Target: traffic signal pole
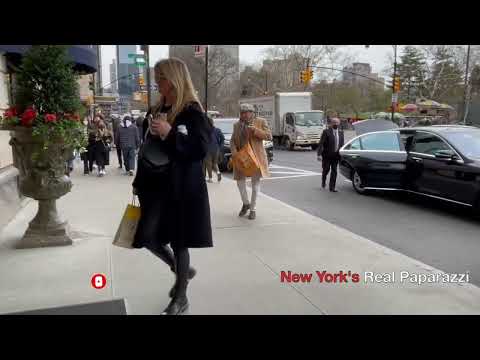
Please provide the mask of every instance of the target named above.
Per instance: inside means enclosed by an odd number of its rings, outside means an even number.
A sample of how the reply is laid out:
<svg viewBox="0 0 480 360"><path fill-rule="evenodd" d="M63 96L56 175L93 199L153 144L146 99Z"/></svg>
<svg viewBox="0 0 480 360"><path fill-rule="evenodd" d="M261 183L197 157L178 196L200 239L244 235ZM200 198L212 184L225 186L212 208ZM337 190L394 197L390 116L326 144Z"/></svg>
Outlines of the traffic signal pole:
<svg viewBox="0 0 480 360"><path fill-rule="evenodd" d="M392 102L391 121L394 122L395 104L393 100L394 100L394 94L395 94L397 89L396 89L395 85L396 79L397 59L397 45L394 45L394 67L393 71L392 88Z"/></svg>
<svg viewBox="0 0 480 360"><path fill-rule="evenodd" d="M147 94L147 106L149 110L151 106L151 74L150 70L149 53L149 45L143 45L143 48L145 57L147 72L146 76Z"/></svg>
<svg viewBox="0 0 480 360"><path fill-rule="evenodd" d="M206 45L205 52L205 113L208 113L208 59L208 45Z"/></svg>
<svg viewBox="0 0 480 360"><path fill-rule="evenodd" d="M466 124L466 120L468 113L468 103L467 99L468 95L468 74L469 70L470 50L470 45L468 45L467 50L466 70L465 71L465 79L464 98L463 117L463 122L465 126Z"/></svg>

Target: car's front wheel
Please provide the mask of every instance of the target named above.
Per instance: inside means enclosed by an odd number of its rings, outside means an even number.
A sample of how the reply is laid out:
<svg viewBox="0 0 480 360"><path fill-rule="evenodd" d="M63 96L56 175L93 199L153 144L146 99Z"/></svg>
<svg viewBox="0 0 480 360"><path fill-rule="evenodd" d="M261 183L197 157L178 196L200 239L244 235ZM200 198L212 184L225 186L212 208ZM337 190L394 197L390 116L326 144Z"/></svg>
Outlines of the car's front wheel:
<svg viewBox="0 0 480 360"><path fill-rule="evenodd" d="M317 150L319 145L317 144L313 144L315 145L311 145L312 150L315 150L313 151Z"/></svg>
<svg viewBox="0 0 480 360"><path fill-rule="evenodd" d="M352 176L352 184L355 191L360 194L364 195L368 194L368 190L364 188L363 182L360 175L359 174L356 170L354 170Z"/></svg>

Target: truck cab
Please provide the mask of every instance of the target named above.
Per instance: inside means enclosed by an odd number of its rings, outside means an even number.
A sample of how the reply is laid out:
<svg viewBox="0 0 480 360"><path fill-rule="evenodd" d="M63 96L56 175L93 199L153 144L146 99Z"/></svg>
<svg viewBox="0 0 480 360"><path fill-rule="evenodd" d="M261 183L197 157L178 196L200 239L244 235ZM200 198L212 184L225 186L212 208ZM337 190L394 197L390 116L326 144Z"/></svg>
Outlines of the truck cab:
<svg viewBox="0 0 480 360"><path fill-rule="evenodd" d="M284 130L284 144L289 150L293 150L295 146L306 147L310 147L314 150L317 150L320 140L321 134L324 128L324 115L323 111L315 110L310 111L306 111L288 112L283 115L284 116L283 123L285 127Z"/></svg>

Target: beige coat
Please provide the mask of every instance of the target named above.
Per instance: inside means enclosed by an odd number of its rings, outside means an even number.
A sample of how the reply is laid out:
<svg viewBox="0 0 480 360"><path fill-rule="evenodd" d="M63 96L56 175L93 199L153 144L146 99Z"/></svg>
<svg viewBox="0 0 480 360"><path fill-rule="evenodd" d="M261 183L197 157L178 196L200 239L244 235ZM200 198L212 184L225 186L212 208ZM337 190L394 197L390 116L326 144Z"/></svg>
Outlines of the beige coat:
<svg viewBox="0 0 480 360"><path fill-rule="evenodd" d="M264 118L257 118L259 117L253 119L253 124L255 128L253 135L250 135L249 141L252 148L260 165L261 176L266 177L270 176L266 151L263 145L263 140L272 140L272 134L267 122ZM231 139L230 145L232 153L232 157L239 150L240 144L240 120L234 124L233 133ZM243 174L239 173L234 169L234 179L237 180L244 178Z"/></svg>

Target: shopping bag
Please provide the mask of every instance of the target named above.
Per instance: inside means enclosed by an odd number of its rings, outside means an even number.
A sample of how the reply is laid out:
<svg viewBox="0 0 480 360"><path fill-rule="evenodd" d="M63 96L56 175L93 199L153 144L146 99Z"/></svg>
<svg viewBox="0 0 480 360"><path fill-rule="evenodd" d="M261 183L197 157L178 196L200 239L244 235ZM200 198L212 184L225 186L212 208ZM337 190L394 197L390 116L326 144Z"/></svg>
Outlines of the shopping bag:
<svg viewBox="0 0 480 360"><path fill-rule="evenodd" d="M242 174L247 177L250 177L256 174L260 169L258 161L249 142L238 151L233 157L233 165L234 169Z"/></svg>
<svg viewBox="0 0 480 360"><path fill-rule="evenodd" d="M123 216L114 238L113 245L125 248L132 249L135 235L140 217L140 207L135 204L135 199L133 199L132 204L128 204L126 208Z"/></svg>

